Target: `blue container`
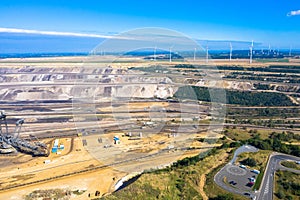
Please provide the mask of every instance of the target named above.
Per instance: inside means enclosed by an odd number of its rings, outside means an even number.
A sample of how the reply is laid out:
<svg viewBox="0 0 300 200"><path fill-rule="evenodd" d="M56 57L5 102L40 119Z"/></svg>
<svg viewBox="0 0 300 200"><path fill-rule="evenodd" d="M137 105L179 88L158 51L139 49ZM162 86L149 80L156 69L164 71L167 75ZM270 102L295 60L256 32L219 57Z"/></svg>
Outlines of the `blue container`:
<svg viewBox="0 0 300 200"><path fill-rule="evenodd" d="M57 151L58 149L54 147L52 149L52 153L57 153Z"/></svg>

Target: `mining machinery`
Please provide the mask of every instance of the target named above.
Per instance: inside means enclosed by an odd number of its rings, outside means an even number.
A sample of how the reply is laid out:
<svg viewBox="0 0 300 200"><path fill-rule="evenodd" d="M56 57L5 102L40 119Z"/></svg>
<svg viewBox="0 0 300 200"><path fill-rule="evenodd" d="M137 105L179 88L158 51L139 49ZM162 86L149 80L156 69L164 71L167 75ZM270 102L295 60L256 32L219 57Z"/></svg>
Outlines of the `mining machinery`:
<svg viewBox="0 0 300 200"><path fill-rule="evenodd" d="M20 119L16 121L16 126L13 133L11 134L9 133L6 119L6 115L4 111L0 111L0 153L4 154L19 152L29 154L33 156L46 156L50 155L48 150L47 145L46 145L35 138L37 140L36 142L28 141L19 137L21 128L24 123L24 119ZM3 124L5 126L5 130L2 129Z"/></svg>

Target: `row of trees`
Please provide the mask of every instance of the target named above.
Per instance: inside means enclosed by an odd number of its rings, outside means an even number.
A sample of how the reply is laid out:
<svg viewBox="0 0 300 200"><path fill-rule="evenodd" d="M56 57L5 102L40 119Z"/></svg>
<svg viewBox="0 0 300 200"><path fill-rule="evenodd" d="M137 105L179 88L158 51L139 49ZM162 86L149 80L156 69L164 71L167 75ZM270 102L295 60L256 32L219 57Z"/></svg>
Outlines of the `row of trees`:
<svg viewBox="0 0 300 200"><path fill-rule="evenodd" d="M279 152L296 156L300 157L300 146L296 145L286 144L289 142L296 141L300 141L300 135L296 134L292 132L286 132L278 133L274 132L266 139L262 139L257 131L253 130L255 131L250 131L255 134L252 138L245 140L240 141L236 141L229 143L225 143L220 147L223 148L227 148L229 147L234 148L242 146L244 144L249 144L263 150L270 150ZM248 160L247 160L244 162L253 162Z"/></svg>
<svg viewBox="0 0 300 200"><path fill-rule="evenodd" d="M260 149L265 150L270 150L279 152L296 156L300 157L300 146L287 144L283 143L286 141L291 141L287 139L290 137L288 134L284 133L277 133L275 134L270 136L270 138L266 139L261 139L259 134L255 135L253 138L240 142L242 143L236 142L234 142L235 147L238 143L238 145L246 144L246 143L254 146ZM295 135L295 139L299 137ZM231 146L234 144L230 144Z"/></svg>
<svg viewBox="0 0 300 200"><path fill-rule="evenodd" d="M281 108L236 108L230 108L230 106L227 110L228 116L231 116L229 117L233 118L236 116L240 116L238 117L239 119L242 115L243 116L250 120L249 117L269 117L267 118L278 117L282 118L293 117L291 118L298 117L300 114L300 109L288 108L281 107Z"/></svg>
<svg viewBox="0 0 300 200"><path fill-rule="evenodd" d="M178 89L174 96L179 99L191 99L196 98L201 101L216 102L220 103L237 104L247 106L293 106L294 104L285 94L277 93L258 92L240 91L225 90L226 97L222 89L211 88L192 86L183 86Z"/></svg>
<svg viewBox="0 0 300 200"><path fill-rule="evenodd" d="M270 119L266 120L256 119L257 120L251 119L242 119L236 118L233 120L226 120L226 123L243 124L249 124L259 126L271 127L271 128L275 127L279 127L292 128L290 129L300 127L300 123L295 120L285 120L287 121L281 120L274 120Z"/></svg>
<svg viewBox="0 0 300 200"><path fill-rule="evenodd" d="M276 66L260 67L262 66L256 67L246 67L235 65L237 66L218 66L217 68L220 70L229 70L242 71L263 72L267 72L286 73L292 73L299 74L300 72L299 66ZM176 68L197 69L211 69L215 68L213 66L203 65L190 65L181 64L173 66Z"/></svg>

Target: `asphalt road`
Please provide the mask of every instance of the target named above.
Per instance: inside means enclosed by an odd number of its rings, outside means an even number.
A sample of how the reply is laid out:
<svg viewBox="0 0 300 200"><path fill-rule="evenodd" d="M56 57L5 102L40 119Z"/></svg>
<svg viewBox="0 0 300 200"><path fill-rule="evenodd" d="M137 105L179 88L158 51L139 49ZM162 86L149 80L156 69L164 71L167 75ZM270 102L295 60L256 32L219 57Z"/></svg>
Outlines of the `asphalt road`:
<svg viewBox="0 0 300 200"><path fill-rule="evenodd" d="M235 151L233 159L216 174L214 178L215 183L224 189L232 193L244 195L245 191L251 195L252 199L259 200L272 200L274 191L274 178L276 171L280 170L285 171L289 171L300 174L300 170L291 169L281 165L280 162L285 160L296 161L300 161L300 158L290 155L278 153L272 153L269 158L269 159L260 188L256 193L245 187L245 183L247 182L247 178L253 175L249 169L242 169L235 165L233 165L238 155L244 152L255 152L258 150L250 145L246 145L239 148ZM225 178L227 179L226 182L231 182L229 181L234 180L237 184L234 186L224 182Z"/></svg>
<svg viewBox="0 0 300 200"><path fill-rule="evenodd" d="M275 172L278 170L290 171L296 173L300 173L300 170L296 170L288 168L285 167L280 164L280 162L285 160L300 161L300 158L298 157L293 156L284 154L277 153L273 153L270 157L267 165L263 179L260 190L258 192L255 196L257 197L257 200L271 200L273 199L274 185L274 180Z"/></svg>
<svg viewBox="0 0 300 200"><path fill-rule="evenodd" d="M231 164L235 164L234 163L238 155L245 152L257 152L258 150L258 149L252 146L248 145L245 145L241 147L236 150L232 159L230 162Z"/></svg>

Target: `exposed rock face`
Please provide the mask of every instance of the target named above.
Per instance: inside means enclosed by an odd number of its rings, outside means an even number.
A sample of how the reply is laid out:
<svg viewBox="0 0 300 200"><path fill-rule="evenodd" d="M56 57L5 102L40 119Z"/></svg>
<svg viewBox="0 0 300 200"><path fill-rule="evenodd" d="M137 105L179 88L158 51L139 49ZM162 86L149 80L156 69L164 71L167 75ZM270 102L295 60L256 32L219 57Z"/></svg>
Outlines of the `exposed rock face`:
<svg viewBox="0 0 300 200"><path fill-rule="evenodd" d="M68 100L74 97L105 98L158 98L165 99L174 95L177 90L177 88L170 78L161 74L150 76L145 75L136 70L132 71L128 71L126 67L121 68L109 67L90 67L84 68L81 66L55 66L49 67L44 65L42 66L8 67L0 68L0 100L11 101L56 100ZM216 80L191 78L187 78L182 82L187 85L193 85L203 87L209 87L222 88L247 91L256 90L254 82L246 81ZM291 92L300 93L300 86L281 84L272 84L272 89L281 92Z"/></svg>
<svg viewBox="0 0 300 200"><path fill-rule="evenodd" d="M209 87L222 88L236 90L248 91L257 90L257 89L255 86L255 82L242 81L238 82L240 81L219 80L218 81L204 80L203 79L199 81L194 85L201 87ZM291 92L300 93L300 86L290 85L282 84L280 83L276 84L270 84L270 86L274 86L271 90L277 91L280 92ZM268 83L265 84L268 85Z"/></svg>
<svg viewBox="0 0 300 200"><path fill-rule="evenodd" d="M212 80L214 81L208 80L201 80L194 85L202 87L208 87L223 88L237 90L249 90L249 91L253 89L254 88L252 83L248 82L239 82L235 81L217 80Z"/></svg>
<svg viewBox="0 0 300 200"><path fill-rule="evenodd" d="M176 90L173 86L171 79L164 77L147 77L142 75L144 74L137 75L135 70L134 74L132 74L125 69L115 68L109 67L105 68L81 69L76 68L72 69L46 68L37 68L26 66L27 67L13 69L9 68L5 69L0 69L3 75L0 76L1 81L3 86L0 89L0 100L20 101L33 100L66 100L71 99L75 96L73 95L87 97L86 96L94 97L93 96L101 97L128 98L165 98L172 97Z"/></svg>
<svg viewBox="0 0 300 200"><path fill-rule="evenodd" d="M140 76L134 75L127 75L123 77L118 77L117 82L116 81L114 82L118 85L113 87L112 86L112 91L111 95L114 97L119 97L140 98L151 98L155 97L160 98L165 98L172 97L175 92L175 91L172 85L172 81L169 78L165 77L145 77L141 74Z"/></svg>

